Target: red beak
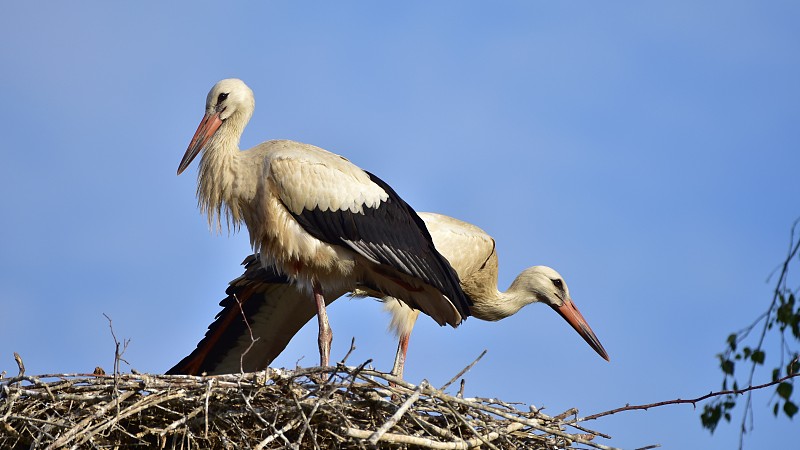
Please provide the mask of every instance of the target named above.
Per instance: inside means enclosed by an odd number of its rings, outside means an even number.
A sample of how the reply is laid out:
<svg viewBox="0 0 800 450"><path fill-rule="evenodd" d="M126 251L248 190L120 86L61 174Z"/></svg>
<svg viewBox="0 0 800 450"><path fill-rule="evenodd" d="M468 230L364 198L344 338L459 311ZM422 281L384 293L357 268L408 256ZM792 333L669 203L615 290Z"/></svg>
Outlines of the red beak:
<svg viewBox="0 0 800 450"><path fill-rule="evenodd" d="M580 312L571 300L567 299L560 307L553 307L583 338L597 353L607 361L610 361L608 354Z"/></svg>
<svg viewBox="0 0 800 450"><path fill-rule="evenodd" d="M193 160L205 146L210 138L214 135L222 123L218 113L212 115L206 114L199 125L190 143L188 148L181 161L178 168L177 173L179 175L186 169Z"/></svg>

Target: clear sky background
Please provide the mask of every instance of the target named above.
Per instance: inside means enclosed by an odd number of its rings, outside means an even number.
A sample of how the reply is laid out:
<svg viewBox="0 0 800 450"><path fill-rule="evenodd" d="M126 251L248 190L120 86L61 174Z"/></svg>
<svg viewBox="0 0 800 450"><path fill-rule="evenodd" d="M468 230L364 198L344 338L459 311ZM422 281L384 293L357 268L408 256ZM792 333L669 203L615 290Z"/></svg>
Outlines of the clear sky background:
<svg viewBox="0 0 800 450"><path fill-rule="evenodd" d="M163 372L192 350L217 312L227 282L241 274L240 261L250 252L246 233L211 235L195 204L196 163L180 178L174 172L202 115L206 93L219 78L239 77L256 93L256 112L242 139L243 149L276 137L311 143L341 154L387 181L417 210L445 213L481 226L498 240L502 289L525 267L545 263L564 274L576 303L612 357L605 363L549 308L536 304L497 324L471 319L454 331L421 317L411 343L406 379L441 385L487 348L489 354L467 375L466 394L533 404L554 415L575 406L583 416L624 405L698 396L721 387L717 358L728 334L749 324L769 303L773 284L766 279L787 253L790 225L800 213L800 5L795 2L452 2L345 2L306 2L135 2L12 2L4 4L0 36L2 221L0 227L0 368L16 374L12 351L20 352L30 373L90 372L96 365L112 368L114 346L103 312L112 317L117 337L131 339L125 357L137 371ZM699 409L684 405L618 414L586 424L615 438L602 443L630 448L658 443L673 449L735 448L741 411L712 436L700 427ZM354 365L373 357L376 368L390 370L395 345L378 302L341 299L329 309L334 332L333 359L341 359L355 336ZM755 429L746 439L747 448L776 448L797 431L797 423L771 416L771 389L754 395ZM276 363L283 367L318 363L314 325L303 330ZM769 369L757 371L756 382L770 381ZM767 354L766 368L777 364L775 350Z"/></svg>

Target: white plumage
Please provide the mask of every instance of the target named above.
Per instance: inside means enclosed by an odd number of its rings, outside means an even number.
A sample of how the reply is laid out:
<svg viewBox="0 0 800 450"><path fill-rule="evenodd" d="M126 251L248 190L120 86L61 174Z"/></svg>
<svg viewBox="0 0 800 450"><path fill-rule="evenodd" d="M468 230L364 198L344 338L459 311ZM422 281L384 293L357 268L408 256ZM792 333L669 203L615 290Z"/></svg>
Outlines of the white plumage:
<svg viewBox="0 0 800 450"><path fill-rule="evenodd" d="M224 308L196 349L168 372L178 374L222 373L261 370L273 361L283 350L291 339L316 313L311 303L296 301L301 292L290 280L259 264L257 255L245 259L245 274L233 281L227 291L228 297L220 303ZM447 258L459 274L463 289L473 302L472 311L474 316L483 320L496 321L514 314L529 303L542 302L556 310L602 358L608 359L607 353L572 301L566 284L556 271L546 266L536 266L523 270L505 293L497 290L498 260L493 239L481 229L471 224L440 214L420 213L438 250ZM392 315L391 328L395 330L400 338L393 371L397 376L402 376L409 338L419 312L393 298L385 297L385 307ZM328 291L325 299L334 300L348 291ZM250 343L249 328L257 339L252 350L242 357ZM357 289L357 294L383 297L379 292ZM249 329L242 318L237 301L242 303Z"/></svg>
<svg viewBox="0 0 800 450"><path fill-rule="evenodd" d="M461 290L457 276L446 260L437 252L423 223L412 209L382 180L356 166L343 157L314 146L287 140L267 141L243 152L238 149L239 139L254 110L254 94L240 79L227 79L216 83L207 96L205 114L178 168L179 175L202 150L197 191L200 209L208 216L210 224L220 226L223 221L234 228L243 222L247 226L254 251L259 255L261 264L289 277L316 302L320 328L319 339L321 364L327 365L332 334L325 313L325 292L364 288L396 297L429 315L441 325L456 326L469 315L469 301Z"/></svg>
<svg viewBox="0 0 800 450"><path fill-rule="evenodd" d="M522 271L504 292L498 290L498 259L493 238L477 226L448 216L432 213L420 213L430 232L437 249L452 265L460 277L462 289L472 301L471 314L476 318L487 321L497 321L515 314L526 305L541 302L550 306L564 318L602 358L609 360L608 355L597 337L572 301L567 284L558 272L548 266L533 266ZM400 337L392 374L402 377L410 336L419 312L388 296L384 301L385 308L392 316L390 327Z"/></svg>

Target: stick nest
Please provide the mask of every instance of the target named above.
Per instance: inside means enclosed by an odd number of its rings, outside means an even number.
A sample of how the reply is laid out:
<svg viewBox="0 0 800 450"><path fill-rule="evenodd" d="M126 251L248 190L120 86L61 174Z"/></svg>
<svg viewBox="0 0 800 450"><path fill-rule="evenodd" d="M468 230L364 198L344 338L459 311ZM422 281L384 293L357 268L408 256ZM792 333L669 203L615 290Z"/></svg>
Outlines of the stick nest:
<svg viewBox="0 0 800 450"><path fill-rule="evenodd" d="M400 449L416 448L449 449L481 448L518 449L610 448L592 441L596 436L609 437L580 427L574 418L578 411L572 410L552 418L531 407L526 412L497 399L471 398L447 394L425 382L415 385L374 370L340 364L336 367L289 370L276 369L244 374L202 377L135 374L105 375L58 374L0 379L0 449L58 448L263 449L381 448Z"/></svg>

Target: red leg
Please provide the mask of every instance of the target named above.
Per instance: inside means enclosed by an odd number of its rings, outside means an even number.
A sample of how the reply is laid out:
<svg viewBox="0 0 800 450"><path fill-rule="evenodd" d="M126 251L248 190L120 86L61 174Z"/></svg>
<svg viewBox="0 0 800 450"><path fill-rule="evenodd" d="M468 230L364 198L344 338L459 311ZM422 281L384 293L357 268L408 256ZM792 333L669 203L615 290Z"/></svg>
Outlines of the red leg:
<svg viewBox="0 0 800 450"><path fill-rule="evenodd" d="M403 376L404 366L406 358L409 343L410 335L405 333L400 336L395 360L393 369L392 370L392 375L402 378Z"/></svg>
<svg viewBox="0 0 800 450"><path fill-rule="evenodd" d="M329 364L331 343L332 343L332 331L329 325L328 317L326 311L326 305L322 290L318 283L314 280L313 285L314 298L316 303L319 327L318 342L320 354L320 365L326 368Z"/></svg>

